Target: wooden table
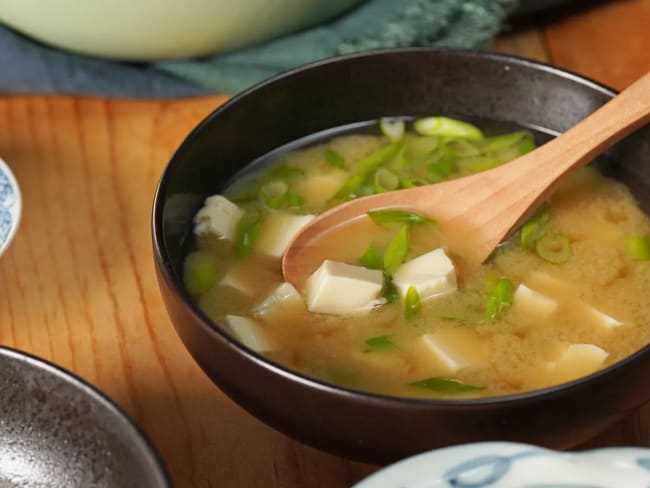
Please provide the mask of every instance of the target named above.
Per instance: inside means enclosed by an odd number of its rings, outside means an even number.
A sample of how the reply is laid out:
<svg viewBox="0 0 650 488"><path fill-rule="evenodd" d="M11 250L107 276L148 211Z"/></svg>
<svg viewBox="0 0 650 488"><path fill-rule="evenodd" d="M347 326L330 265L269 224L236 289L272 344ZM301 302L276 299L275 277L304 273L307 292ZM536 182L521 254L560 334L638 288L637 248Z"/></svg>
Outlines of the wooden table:
<svg viewBox="0 0 650 488"><path fill-rule="evenodd" d="M377 468L335 457L300 444L260 423L225 397L197 367L178 339L161 301L153 269L149 225L153 189L171 153L194 124L225 99L221 96L172 102L113 100L67 97L0 97L0 154L15 171L24 195L24 220L13 244L0 261L0 342L47 358L92 382L118 402L142 427L160 452L177 487L257 487L334 488L350 486ZM618 0L564 16L540 20L539 25L500 36L494 48L543 60L586 74L620 90L650 67L650 0ZM590 445L650 445L650 408L645 408L590 443Z"/></svg>

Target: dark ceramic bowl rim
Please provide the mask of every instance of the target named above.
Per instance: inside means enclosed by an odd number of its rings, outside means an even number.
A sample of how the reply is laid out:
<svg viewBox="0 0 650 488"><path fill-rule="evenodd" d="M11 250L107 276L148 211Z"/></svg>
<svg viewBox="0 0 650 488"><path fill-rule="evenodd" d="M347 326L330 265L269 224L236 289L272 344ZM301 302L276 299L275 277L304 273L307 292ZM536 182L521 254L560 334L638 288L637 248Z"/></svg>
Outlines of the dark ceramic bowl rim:
<svg viewBox="0 0 650 488"><path fill-rule="evenodd" d="M324 59L286 71L262 81L231 98L214 110L192 129L172 155L160 178L154 196L152 214L152 236L155 258L158 262L164 279L174 292L179 295L200 324L211 334L216 334L232 348L237 349L253 362L291 380L323 390L376 402L422 406L430 405L439 408L453 408L464 407L468 410L511 403L524 404L541 398L552 398L570 389L579 389L592 381L609 375L635 361L637 357L650 353L650 344L621 360L594 373L563 384L516 394L480 398L458 399L435 399L392 396L344 387L313 377L275 362L241 344L224 331L198 308L182 286L174 279L170 261L167 256L162 227L163 196L166 192L170 171L177 163L179 154L191 146L203 129L222 113L252 93L309 70L334 63L347 62L355 59L390 54L426 52L434 51L472 58L487 58L531 68L571 80L612 97L618 92L603 84L574 72L544 62L536 61L520 56L483 51L452 48L438 48L416 47L381 49Z"/></svg>
<svg viewBox="0 0 650 488"><path fill-rule="evenodd" d="M25 362L30 366L54 376L65 383L70 384L77 390L89 397L92 401L101 405L109 410L112 416L122 419L131 431L130 440L140 442L139 449L148 458L147 460L163 483L162 488L171 488L172 486L169 475L161 458L149 438L128 414L109 397L94 386L74 373L45 359L11 347L0 345L0 356Z"/></svg>

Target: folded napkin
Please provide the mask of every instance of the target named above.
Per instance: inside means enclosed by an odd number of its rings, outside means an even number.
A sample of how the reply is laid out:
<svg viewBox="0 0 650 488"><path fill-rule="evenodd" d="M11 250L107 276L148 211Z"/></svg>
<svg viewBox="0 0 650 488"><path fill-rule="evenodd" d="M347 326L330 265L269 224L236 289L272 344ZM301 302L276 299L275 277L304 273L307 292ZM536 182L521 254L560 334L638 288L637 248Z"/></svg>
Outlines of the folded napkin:
<svg viewBox="0 0 650 488"><path fill-rule="evenodd" d="M0 93L60 93L143 98L172 98L220 92L232 94L268 77L296 66L328 57L380 48L420 46L439 46L472 48L485 47L498 31L503 21L515 6L517 0L368 0L330 22L244 49L201 59L175 60L140 64L111 61L61 51L31 40L7 28L0 26L0 67Z"/></svg>

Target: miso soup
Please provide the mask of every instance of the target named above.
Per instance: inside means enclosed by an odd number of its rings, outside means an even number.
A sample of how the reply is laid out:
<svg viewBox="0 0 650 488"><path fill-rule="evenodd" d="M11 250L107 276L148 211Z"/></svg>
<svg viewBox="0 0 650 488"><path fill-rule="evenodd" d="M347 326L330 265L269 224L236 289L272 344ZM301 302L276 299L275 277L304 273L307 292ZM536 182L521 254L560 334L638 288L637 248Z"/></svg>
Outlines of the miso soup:
<svg viewBox="0 0 650 488"><path fill-rule="evenodd" d="M650 242L650 222L625 186L588 166L573 177L479 269L459 278L453 253L433 215L419 215L405 208L374 212L357 225L331 234L323 258L299 289L283 281L280 259L290 239L319 213L348 199L456 178L506 163L536 147L533 134L525 130L489 135L474 125L445 117L428 117L416 120L383 120L334 137L327 135L308 144L272 154L265 165L242 176L220 194L209 197L194 219L194 248L185 261L185 284L201 309L239 341L279 363L325 381L360 390L400 396L458 398L514 394L566 382L594 372L637 351L650 341Z"/></svg>

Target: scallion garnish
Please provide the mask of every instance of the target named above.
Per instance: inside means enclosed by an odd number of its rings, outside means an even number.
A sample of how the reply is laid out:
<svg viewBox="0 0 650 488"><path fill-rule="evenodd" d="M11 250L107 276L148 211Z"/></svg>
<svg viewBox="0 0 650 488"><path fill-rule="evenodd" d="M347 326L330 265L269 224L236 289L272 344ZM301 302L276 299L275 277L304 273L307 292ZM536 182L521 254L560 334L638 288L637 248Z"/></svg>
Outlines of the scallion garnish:
<svg viewBox="0 0 650 488"><path fill-rule="evenodd" d="M396 190L399 186L399 179L397 175L391 171L385 168L379 168L375 173L373 181L373 187L374 193L379 193Z"/></svg>
<svg viewBox="0 0 650 488"><path fill-rule="evenodd" d="M365 185L368 178L378 168L387 161L395 156L400 149L400 143L392 143L374 152L358 163L355 172L348 178L337 192L329 199L327 203L329 207L342 203L346 201L360 196L358 190Z"/></svg>
<svg viewBox="0 0 650 488"><path fill-rule="evenodd" d="M258 209L253 208L246 211L239 221L236 227L235 246L237 257L241 259L248 257L253 252L257 239L262 219L262 212Z"/></svg>
<svg viewBox="0 0 650 488"><path fill-rule="evenodd" d="M513 298L513 289L512 282L506 278L500 278L493 285L489 284L489 289L486 298L486 314L489 320L495 320L499 314L512 304Z"/></svg>
<svg viewBox="0 0 650 488"><path fill-rule="evenodd" d="M411 211L394 209L387 209L383 210L377 210L366 212L372 221L378 225L386 227L391 227L399 225L433 223L433 219L430 218Z"/></svg>
<svg viewBox="0 0 650 488"><path fill-rule="evenodd" d="M625 245L627 254L631 259L636 260L650 260L650 239L646 236L630 236L625 239Z"/></svg>
<svg viewBox="0 0 650 488"><path fill-rule="evenodd" d="M468 384L456 378L444 377L431 377L425 379L409 383L410 386L414 386L442 393L459 393L484 389L486 387Z"/></svg>
<svg viewBox="0 0 650 488"><path fill-rule="evenodd" d="M283 207L286 201L286 196L289 190L289 186L286 181L278 179L274 179L262 185L258 192L258 197L262 203L271 208L277 209Z"/></svg>
<svg viewBox="0 0 650 488"><path fill-rule="evenodd" d="M404 225L397 233L385 249L383 259L383 266L384 272L390 276L395 272L404 261L408 251L409 237L408 226Z"/></svg>
<svg viewBox="0 0 650 488"><path fill-rule="evenodd" d="M514 132L498 135L485 138L481 145L482 150L487 153L492 153L518 146L525 141L532 141L532 136L529 132L523 131Z"/></svg>
<svg viewBox="0 0 650 488"><path fill-rule="evenodd" d="M304 170L300 168L283 165L278 165L271 170L269 175L269 179L287 179L298 176L304 175Z"/></svg>
<svg viewBox="0 0 650 488"><path fill-rule="evenodd" d="M485 171L496 167L503 163L494 157L481 155L463 159L458 162L458 165L467 173L473 174Z"/></svg>
<svg viewBox="0 0 650 488"><path fill-rule="evenodd" d="M427 178L429 182L433 183L437 183L448 179L455 167L454 163L451 159L445 158L441 159L428 165L427 168Z"/></svg>
<svg viewBox="0 0 650 488"><path fill-rule="evenodd" d="M451 155L464 158L467 157L477 156L481 155L481 150L477 143L462 139L448 141L446 145L447 150L447 154L451 154Z"/></svg>
<svg viewBox="0 0 650 488"><path fill-rule="evenodd" d="M361 257L360 260L361 265L367 268L374 269L383 269L383 257L381 252L374 243L371 243Z"/></svg>
<svg viewBox="0 0 650 488"><path fill-rule="evenodd" d="M337 152L332 149L328 148L324 152L324 157L327 163L337 168L345 168L346 164L345 159Z"/></svg>
<svg viewBox="0 0 650 488"><path fill-rule="evenodd" d="M405 133L405 124L404 120L395 118L381 118L379 124L382 134L386 136L389 140L393 142L397 142L401 140Z"/></svg>
<svg viewBox="0 0 650 488"><path fill-rule="evenodd" d="M398 349L392 340L390 335L382 335L366 339L365 343L368 348L365 352L380 351L389 351Z"/></svg>
<svg viewBox="0 0 650 488"><path fill-rule="evenodd" d="M414 126L415 131L426 136L442 136L472 140L481 140L485 137L479 128L469 123L446 117L439 116L439 117L432 116L419 119L415 121Z"/></svg>
<svg viewBox="0 0 650 488"><path fill-rule="evenodd" d="M390 276L384 275L382 288L381 292L382 296L386 299L388 303L394 303L398 301L400 297L399 291Z"/></svg>
<svg viewBox="0 0 650 488"><path fill-rule="evenodd" d="M183 277L185 286L188 292L193 295L201 294L207 291L216 283L217 277L217 268L215 258L212 254L204 251L196 251L189 254L184 262L183 271Z"/></svg>
<svg viewBox="0 0 650 488"><path fill-rule="evenodd" d="M521 228L519 236L519 244L523 249L534 250L536 242L546 233L547 224L550 218L550 211L548 205L545 205L538 213L527 221Z"/></svg>
<svg viewBox="0 0 650 488"><path fill-rule="evenodd" d="M421 303L419 294L417 290L414 286L409 286L409 287L405 296L404 307L404 316L406 320L411 320L419 317L421 310Z"/></svg>
<svg viewBox="0 0 650 488"><path fill-rule="evenodd" d="M537 255L546 261L555 264L559 264L567 262L571 255L571 247L570 242L567 236L554 232L548 232L536 241L535 246L535 251Z"/></svg>

